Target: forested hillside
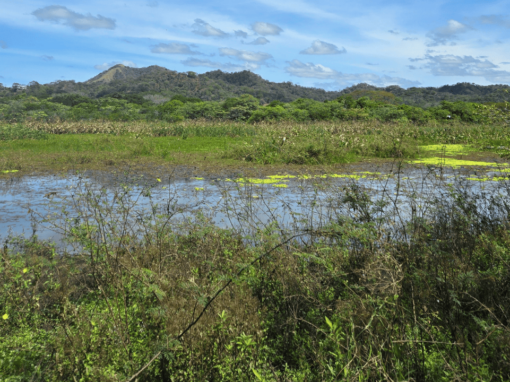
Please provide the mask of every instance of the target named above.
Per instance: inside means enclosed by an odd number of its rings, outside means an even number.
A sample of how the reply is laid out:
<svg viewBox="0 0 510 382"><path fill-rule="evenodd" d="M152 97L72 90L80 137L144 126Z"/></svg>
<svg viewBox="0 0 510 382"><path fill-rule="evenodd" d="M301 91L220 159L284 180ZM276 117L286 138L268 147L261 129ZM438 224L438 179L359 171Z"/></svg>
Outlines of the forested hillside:
<svg viewBox="0 0 510 382"><path fill-rule="evenodd" d="M320 101L333 100L342 95L352 93L359 96L371 91L385 91L396 96L399 103L426 108L439 105L441 101L461 101L482 103L510 101L509 85L494 85L484 86L467 83L460 83L453 85L446 85L438 88L430 87L404 89L396 85L380 88L366 84L359 84L340 91L328 91L296 85L289 82L276 83L265 80L258 75L248 71L226 73L219 70L198 74L193 72L181 73L157 66L151 66L144 68L131 68L119 64L84 82L66 81L58 81L47 84L32 82L26 86L15 84L11 87L3 87L0 83L0 96L3 100L24 94L41 99L46 99L56 95L67 94L76 94L92 98L100 98L118 93L129 94L138 94L157 104L166 102L176 95L199 98L204 101L221 101L244 94L249 94L259 99L262 105L273 101L290 102L300 98L304 98Z"/></svg>

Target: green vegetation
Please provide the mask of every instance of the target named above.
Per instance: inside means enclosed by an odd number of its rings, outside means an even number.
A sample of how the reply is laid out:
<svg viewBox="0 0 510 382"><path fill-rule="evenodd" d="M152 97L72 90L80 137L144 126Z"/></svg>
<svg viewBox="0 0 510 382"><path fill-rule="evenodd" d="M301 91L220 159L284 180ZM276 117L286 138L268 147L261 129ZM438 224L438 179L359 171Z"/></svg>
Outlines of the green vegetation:
<svg viewBox="0 0 510 382"><path fill-rule="evenodd" d="M508 105L470 103L461 101L452 102L443 101L438 105L424 109L420 107L403 104L400 99L385 91L367 91L360 97L358 91L324 102L301 98L288 103L275 101L262 106L259 100L250 94L246 94L220 102L214 101L203 101L199 98L176 95L166 102L157 105L136 94L123 94L117 93L104 97L93 99L75 94L57 95L53 97L41 99L23 93L14 97L0 98L0 120L13 122L36 121L71 121L92 120L115 121L157 121L176 122L203 119L214 121L223 120L246 122L252 124L277 121L290 121L304 123L323 121L362 121L375 120L383 122L395 121L400 122L410 122L423 125L436 122L443 123L458 121L485 124L509 124L510 117Z"/></svg>
<svg viewBox="0 0 510 382"><path fill-rule="evenodd" d="M408 199L405 205L384 189L374 201L356 183L333 192L337 205L326 222L313 224L314 204L300 210L303 223L292 232L285 231L275 221L254 227L254 233L244 237L242 229L221 229L200 211L190 212L170 200L167 206L152 206L142 215L130 201L142 198L151 202L152 187L164 187L159 179L137 194L126 184L114 190L95 191L78 184L73 199L78 215L64 209L52 224L62 232L73 253L34 238L7 237L2 246L0 264L0 377L2 381L331 381L505 381L510 379L510 297L507 289L510 272L509 184L502 184L498 191L473 194L462 182L445 187L451 191L428 200ZM249 211L250 201L244 206L226 193L229 209ZM251 226L254 217L239 215L243 222ZM405 210L411 212L403 222L399 217Z"/></svg>
<svg viewBox="0 0 510 382"><path fill-rule="evenodd" d="M507 127L502 124L477 124L457 122L438 124L434 122L422 125L405 122L396 123L372 121L337 122L333 121L300 123L289 121L270 123L248 124L243 122L198 120L169 123L158 121L107 122L103 121L54 122L32 121L0 126L0 171L15 169L23 172L40 169L54 169L58 170L100 167L118 165L140 165L151 162L155 164L182 164L221 168L226 165L249 166L284 165L331 165L355 162L364 159L384 160L398 158L432 164L446 163L445 159L486 162L487 156L507 158L510 153L510 138Z"/></svg>

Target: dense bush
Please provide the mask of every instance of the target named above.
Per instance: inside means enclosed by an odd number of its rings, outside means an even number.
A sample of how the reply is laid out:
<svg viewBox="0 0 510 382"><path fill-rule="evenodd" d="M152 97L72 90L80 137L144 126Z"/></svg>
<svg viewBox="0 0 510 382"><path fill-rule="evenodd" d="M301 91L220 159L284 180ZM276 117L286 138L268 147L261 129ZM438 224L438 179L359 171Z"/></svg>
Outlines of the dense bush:
<svg viewBox="0 0 510 382"><path fill-rule="evenodd" d="M277 101L261 106L258 99L249 94L227 99L223 102L203 101L199 98L176 95L163 104L156 105L137 94L114 93L97 99L93 99L76 94L61 94L45 100L23 94L0 101L0 119L8 121L39 120L110 120L121 121L144 120L161 120L171 122L182 121L188 119L228 120L252 123L285 120L302 122L351 120L408 121L419 124L423 124L433 121L461 121L471 123L510 123L510 111L506 103L494 104L481 104L458 101L454 102L443 101L438 105L425 110L419 107L402 104L399 99L386 92L376 91L359 91L339 97L333 101L320 102L310 99L300 98L288 103Z"/></svg>

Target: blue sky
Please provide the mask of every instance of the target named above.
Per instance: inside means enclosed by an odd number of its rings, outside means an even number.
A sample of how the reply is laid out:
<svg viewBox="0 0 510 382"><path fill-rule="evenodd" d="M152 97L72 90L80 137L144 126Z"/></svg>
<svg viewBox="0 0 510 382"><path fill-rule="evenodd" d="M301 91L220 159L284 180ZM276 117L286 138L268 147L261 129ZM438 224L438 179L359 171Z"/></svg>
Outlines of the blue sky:
<svg viewBox="0 0 510 382"><path fill-rule="evenodd" d="M440 0L412 1L266 0L225 0L191 1L145 0L101 0L48 2L43 0L0 0L0 82L9 87L14 83L27 84L31 81L46 83L58 80L84 81L118 63L135 67L157 65L181 72L193 70L198 73L219 69L230 72L248 69L271 81L278 82L290 81L296 84L336 90L362 82L379 86L398 85L405 88L413 86L439 86L461 82L470 82L484 85L500 83L510 84L510 5L508 1L478 0L448 1Z"/></svg>

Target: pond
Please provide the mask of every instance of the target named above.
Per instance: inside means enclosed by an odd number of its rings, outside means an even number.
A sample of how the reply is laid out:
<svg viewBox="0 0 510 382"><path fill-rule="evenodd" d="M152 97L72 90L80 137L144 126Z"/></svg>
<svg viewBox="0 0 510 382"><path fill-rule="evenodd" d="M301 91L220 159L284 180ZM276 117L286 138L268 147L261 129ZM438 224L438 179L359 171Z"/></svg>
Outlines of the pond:
<svg viewBox="0 0 510 382"><path fill-rule="evenodd" d="M22 235L29 237L35 235L40 239L60 242L64 234L72 226L90 219L107 221L111 224L123 224L141 235L145 226L164 220L175 227L198 216L223 228L233 228L249 236L272 222L288 233L323 225L347 215L355 218L362 213L370 213L374 218L391 215L396 219L405 220L413 214L426 215L433 198L450 198L454 190L476 194L505 194L508 190L510 172L506 164L475 162L471 164L466 161L445 168L439 161L424 164L386 163L378 165L361 164L346 166L344 172L331 174L298 174L286 173L257 177L228 176L222 177L204 175L190 177L185 170L182 176L177 175L156 177L148 174L91 171L79 174L22 176L12 173L0 180L0 236L4 239L9 236ZM348 200L354 194L366 196L374 202L379 201L379 209L372 206L370 212L353 207Z"/></svg>

